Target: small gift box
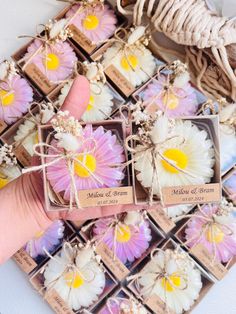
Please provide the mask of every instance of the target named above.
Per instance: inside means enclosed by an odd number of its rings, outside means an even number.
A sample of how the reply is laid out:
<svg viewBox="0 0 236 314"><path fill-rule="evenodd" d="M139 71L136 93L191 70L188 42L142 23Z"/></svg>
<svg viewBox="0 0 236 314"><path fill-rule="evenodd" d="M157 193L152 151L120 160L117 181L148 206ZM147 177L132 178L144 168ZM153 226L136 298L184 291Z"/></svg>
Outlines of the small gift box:
<svg viewBox="0 0 236 314"><path fill-rule="evenodd" d="M137 268L133 276L128 277L129 284L128 287L133 293L137 297L154 313L166 314L167 313L179 313L190 313L193 309L201 300L213 285L212 278L184 251L172 240L168 240L159 248L154 249L144 263Z"/></svg>
<svg viewBox="0 0 236 314"><path fill-rule="evenodd" d="M24 167L30 166L32 162L32 158L34 154L34 150L33 149L34 145L38 143L38 126L48 123L49 121L54 115L56 111L56 107L51 103L47 103L43 102L41 103L33 103L32 106L27 110L29 111L26 115L21 118L5 132L0 137L3 142L7 144L12 145L14 153L21 165Z"/></svg>
<svg viewBox="0 0 236 314"><path fill-rule="evenodd" d="M194 205L186 204L179 204L181 205L176 205L168 207L162 207L161 205L157 205L149 209L148 209L147 213L157 226L163 230L166 235L176 227L176 220L183 215L188 213L192 210L193 206Z"/></svg>
<svg viewBox="0 0 236 314"><path fill-rule="evenodd" d="M136 266L152 249L154 247L163 241L163 237L160 232L148 218L144 212L130 211L129 212L113 216L101 218L88 223L83 226L80 232L81 237L86 241L93 243L96 248L96 252L101 256L102 260L106 266L114 275L119 281L123 281Z"/></svg>
<svg viewBox="0 0 236 314"><path fill-rule="evenodd" d="M55 18L56 19L66 18L67 22L68 28L72 34L72 36L70 40L86 53L87 55L91 55L93 53L115 33L117 28L125 26L127 23L127 19L117 11L115 7L112 6L110 2L106 1L100 0L85 1L75 0L72 4L61 11Z"/></svg>
<svg viewBox="0 0 236 314"><path fill-rule="evenodd" d="M66 20L54 21L49 20L48 24L44 25L44 29L31 41L15 53L12 57L13 59L25 74L44 95L48 95L55 87L68 79L73 73L75 65L77 61L77 57L72 45L66 39L72 34L66 29L67 22ZM25 37L31 37L30 35Z"/></svg>
<svg viewBox="0 0 236 314"><path fill-rule="evenodd" d="M194 213L190 215L186 215L186 219L184 219L181 226L175 230L175 237L183 246L189 250L189 253L201 263L207 271L211 273L217 280L221 280L226 274L229 268L235 263L236 249L236 217L234 216L235 208L232 203L228 202L223 198L220 204L206 204L198 207Z"/></svg>
<svg viewBox="0 0 236 314"><path fill-rule="evenodd" d="M72 117L69 118L67 112L59 112L55 119L51 120L52 125L47 125L39 127L39 144L35 145L34 149L37 155L41 157L42 165L23 170L27 172L43 169L45 202L47 210L55 210L78 209L82 211L85 207L129 204L133 204L133 190L130 184L130 178L127 166L127 154L124 148L125 130L123 122L118 120L95 123L83 125Z"/></svg>
<svg viewBox="0 0 236 314"><path fill-rule="evenodd" d="M135 101L142 101L145 106L146 110L152 114L154 114L158 111L165 112L169 118L177 118L185 116L192 116L197 114L202 104L206 101L206 97L191 83L187 65L177 60L168 65L160 65L152 78L132 95Z"/></svg>
<svg viewBox="0 0 236 314"><path fill-rule="evenodd" d="M143 109L142 103L138 103L130 107L132 108L134 121L132 125L132 132L126 141L127 150L131 152L132 156L132 168L135 202L138 204L148 204L160 203L165 207L181 204L192 204L202 202L218 202L221 197L221 184L218 135L218 116L205 116L191 117L179 119L169 119L161 113L152 116Z"/></svg>
<svg viewBox="0 0 236 314"><path fill-rule="evenodd" d="M103 305L101 309L96 313L101 314L118 314L123 313L146 314L150 314L150 313L147 308L143 305L126 289L122 287L107 299L105 305Z"/></svg>
<svg viewBox="0 0 236 314"><path fill-rule="evenodd" d="M0 63L0 108L1 106L0 115L0 134L6 130L8 126L14 123L25 114L33 101L38 101L41 99L41 95L34 90L30 84L20 74L13 61L6 61Z"/></svg>
<svg viewBox="0 0 236 314"><path fill-rule="evenodd" d="M235 205L236 205L236 170L234 169L231 171L224 177L223 182L223 189L226 194L230 200L232 200Z"/></svg>
<svg viewBox="0 0 236 314"><path fill-rule="evenodd" d="M49 261L30 278L30 282L34 287L44 298L56 313L61 314L66 313L84 313L84 311L94 311L99 302L102 300L118 285L109 272L103 266L98 255L97 256L92 247L88 245L84 246L77 237L70 242L65 242L61 250L56 254L51 257Z"/></svg>
<svg viewBox="0 0 236 314"><path fill-rule="evenodd" d="M101 62L105 70L106 75L113 85L126 97L128 97L136 91L135 90L151 78L155 72L160 61L156 59L154 55L148 46L150 38L149 30L144 27L140 26L139 27L127 29L118 29L116 36L109 41L91 56L93 60Z"/></svg>
<svg viewBox="0 0 236 314"><path fill-rule="evenodd" d="M13 152L13 147L10 145L4 144L3 146L0 142L0 189L4 188L6 185L21 175L21 169L17 162L17 160Z"/></svg>
<svg viewBox="0 0 236 314"><path fill-rule="evenodd" d="M33 239L27 242L25 246L18 251L13 255L13 259L21 269L24 273L31 274L36 271L44 265L48 260L50 255L55 253L62 245L63 241L68 241L74 235L74 231L70 225L65 221L59 220L55 220L52 224L46 231L39 230L35 235Z"/></svg>
<svg viewBox="0 0 236 314"><path fill-rule="evenodd" d="M86 122L93 122L106 120L111 118L124 103L125 101L107 81L104 72L103 68L101 64L94 62L90 63L87 61L82 62L78 63L77 74L84 75L88 80L90 84L90 95L89 102L85 111L81 118L81 121ZM47 96L49 100L58 103L59 108L62 105L72 85L74 79L72 77L64 86L60 86Z"/></svg>

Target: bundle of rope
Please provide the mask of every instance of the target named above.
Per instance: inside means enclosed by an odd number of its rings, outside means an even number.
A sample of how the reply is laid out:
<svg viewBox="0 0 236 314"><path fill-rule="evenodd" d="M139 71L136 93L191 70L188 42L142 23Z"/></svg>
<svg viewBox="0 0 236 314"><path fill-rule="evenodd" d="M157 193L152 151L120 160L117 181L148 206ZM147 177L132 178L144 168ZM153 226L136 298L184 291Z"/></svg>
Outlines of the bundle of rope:
<svg viewBox="0 0 236 314"><path fill-rule="evenodd" d="M178 44L185 45L185 54L180 57L187 62L195 78L195 82L200 90L216 97L222 96L230 98L236 102L236 20L219 16L211 11L206 4L206 0L117 0L117 6L121 13L128 15L133 15L133 24L140 25L144 17L147 16L156 30L163 33L169 38ZM152 44L156 49L157 53L162 56L164 60L168 62L170 52L153 40ZM127 10L123 7L130 4L134 4L132 10Z"/></svg>

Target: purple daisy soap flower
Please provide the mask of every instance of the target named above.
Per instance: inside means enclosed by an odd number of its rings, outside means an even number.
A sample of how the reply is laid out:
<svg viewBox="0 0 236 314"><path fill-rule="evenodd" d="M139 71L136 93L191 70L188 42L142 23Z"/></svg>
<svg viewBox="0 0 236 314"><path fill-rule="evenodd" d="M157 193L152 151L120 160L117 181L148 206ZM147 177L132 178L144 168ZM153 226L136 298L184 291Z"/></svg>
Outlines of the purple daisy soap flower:
<svg viewBox="0 0 236 314"><path fill-rule="evenodd" d="M33 258L37 258L39 256L46 256L46 252L44 251L51 252L59 244L64 235L64 230L65 228L63 222L60 220L58 220L53 222L51 226L45 231L40 231L35 235L33 239L28 242L25 246L25 249L28 254Z"/></svg>
<svg viewBox="0 0 236 314"><path fill-rule="evenodd" d="M165 111L168 117L175 117L188 116L195 115L198 109L198 103L197 99L196 92L189 82L182 87L181 88L173 86L166 91L165 86L167 86L167 75L161 75L152 82L148 84L146 88L144 89L142 97L145 105L146 105L146 110L150 113L154 113L159 110Z"/></svg>
<svg viewBox="0 0 236 314"><path fill-rule="evenodd" d="M85 8L81 8L81 12L76 15L76 12L79 10L80 6L79 4L75 5L67 12L66 17L72 19L70 23L76 26L78 30L80 30L89 40L95 44L98 44L112 36L116 29L117 19L113 10L106 5L98 5L91 7ZM71 17L76 16L73 18Z"/></svg>
<svg viewBox="0 0 236 314"><path fill-rule="evenodd" d="M199 211L197 212L195 217L190 219L185 230L187 245L191 248L198 244L202 244L216 260L216 261L226 263L232 258L236 255L236 222L235 217L231 214L219 214L219 204L213 204L211 205L205 205L201 207L201 212Z"/></svg>
<svg viewBox="0 0 236 314"><path fill-rule="evenodd" d="M69 43L61 41L55 43L47 46L47 50L43 49L43 51L36 53L42 45L42 42L36 38L28 48L25 56L24 57L25 60L30 60L29 64L34 63L40 71L47 77L49 81L55 83L59 83L64 80L68 78L73 72L75 63L77 59L76 55Z"/></svg>
<svg viewBox="0 0 236 314"><path fill-rule="evenodd" d="M111 217L98 219L95 223L93 230L94 235L98 241L101 241L107 245L114 253L117 258L123 263L132 262L140 257L149 247L149 243L152 237L151 235L151 231L148 220L139 220L139 216L137 221L130 220L130 215L137 215L140 213L134 212L128 212L124 220L118 220L113 216Z"/></svg>
<svg viewBox="0 0 236 314"><path fill-rule="evenodd" d="M12 124L14 122L19 118L25 113L26 113L31 104L33 100L33 90L25 79L17 74L11 77L11 79L7 79L6 82L0 82L0 119L8 124Z"/></svg>

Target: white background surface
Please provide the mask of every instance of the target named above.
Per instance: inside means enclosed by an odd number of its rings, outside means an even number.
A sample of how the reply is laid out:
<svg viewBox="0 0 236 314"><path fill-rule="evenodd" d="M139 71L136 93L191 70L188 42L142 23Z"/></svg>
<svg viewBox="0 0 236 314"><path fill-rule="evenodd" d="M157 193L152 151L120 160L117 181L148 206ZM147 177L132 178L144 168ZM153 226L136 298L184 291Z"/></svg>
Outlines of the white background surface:
<svg viewBox="0 0 236 314"><path fill-rule="evenodd" d="M17 49L23 45L24 40L20 39L16 39L17 35L34 35L36 24L44 23L51 17L57 13L64 4L55 0L0 0L0 61L8 57ZM53 313L44 301L37 294L32 288L28 282L25 275L20 271L13 261L9 261L4 265L0 266L0 314L51 314ZM204 299L196 308L193 312L195 314L236 314L236 267L234 267L226 277L220 282L215 285Z"/></svg>

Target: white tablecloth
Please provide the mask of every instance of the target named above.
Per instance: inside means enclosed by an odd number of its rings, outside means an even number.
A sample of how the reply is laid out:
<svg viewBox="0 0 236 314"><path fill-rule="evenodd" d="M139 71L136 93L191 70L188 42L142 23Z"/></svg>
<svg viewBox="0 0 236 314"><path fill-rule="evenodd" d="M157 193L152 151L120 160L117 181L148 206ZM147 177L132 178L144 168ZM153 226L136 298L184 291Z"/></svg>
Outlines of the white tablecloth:
<svg viewBox="0 0 236 314"><path fill-rule="evenodd" d="M9 56L17 49L22 46L25 40L20 39L16 39L17 35L35 35L35 24L44 23L65 5L55 0L0 0L0 62ZM9 261L4 265L0 267L0 314L50 314L53 312L36 292L35 292L27 281L26 277L18 268L13 261ZM222 282L216 284L200 304L196 308L192 313L197 314L236 314L236 267L234 267Z"/></svg>

